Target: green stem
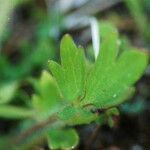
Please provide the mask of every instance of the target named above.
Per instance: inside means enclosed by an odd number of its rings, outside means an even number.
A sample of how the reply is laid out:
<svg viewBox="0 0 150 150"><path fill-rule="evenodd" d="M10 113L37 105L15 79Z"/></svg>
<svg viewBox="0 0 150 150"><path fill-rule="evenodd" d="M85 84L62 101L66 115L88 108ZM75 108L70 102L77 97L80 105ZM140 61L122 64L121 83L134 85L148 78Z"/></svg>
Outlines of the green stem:
<svg viewBox="0 0 150 150"><path fill-rule="evenodd" d="M150 40L150 33L148 32L147 32L149 28L148 25L148 19L144 11L144 9L143 4L141 0L125 0L125 2L130 12L133 17L133 19L134 19L136 23L138 28L139 28L140 31L147 40Z"/></svg>
<svg viewBox="0 0 150 150"><path fill-rule="evenodd" d="M16 106L4 105L0 105L0 118L16 119L22 119L32 117L34 115L34 111L26 108L21 108Z"/></svg>

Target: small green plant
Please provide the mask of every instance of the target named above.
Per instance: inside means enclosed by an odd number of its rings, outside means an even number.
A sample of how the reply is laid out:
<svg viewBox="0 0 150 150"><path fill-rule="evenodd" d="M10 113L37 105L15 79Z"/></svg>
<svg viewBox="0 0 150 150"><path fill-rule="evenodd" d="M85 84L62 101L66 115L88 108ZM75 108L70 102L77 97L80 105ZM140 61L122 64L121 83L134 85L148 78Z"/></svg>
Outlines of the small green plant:
<svg viewBox="0 0 150 150"><path fill-rule="evenodd" d="M50 73L47 71L43 71L42 75L39 81L35 81L34 83L36 91L32 98L32 102L31 106L33 111L28 114L32 119L36 120L37 125L26 131L14 142L15 148L24 149L38 139L43 137L47 137L49 147L52 149L71 149L78 145L79 139L78 135L73 126L83 124L88 124L93 121L102 124L103 122L107 122L111 125L113 125L113 121L110 116L118 113L116 106L122 103L127 97L133 93L134 89L133 84L140 78L146 67L148 62L148 55L144 52L142 52L134 48L122 51L119 51L119 38L118 33L115 28L106 23L101 23L101 36L102 42L100 52L97 60L89 65L89 63L85 57L83 47L77 47L72 39L69 35L65 35L61 42L60 47L61 65L51 60L49 62ZM98 109L105 113L96 113Z"/></svg>

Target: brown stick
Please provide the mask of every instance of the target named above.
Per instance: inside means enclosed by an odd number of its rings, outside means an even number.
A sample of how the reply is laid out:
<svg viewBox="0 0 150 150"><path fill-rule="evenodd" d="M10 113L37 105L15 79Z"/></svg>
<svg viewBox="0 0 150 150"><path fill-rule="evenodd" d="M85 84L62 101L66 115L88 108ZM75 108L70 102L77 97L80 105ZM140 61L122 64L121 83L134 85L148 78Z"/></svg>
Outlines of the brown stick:
<svg viewBox="0 0 150 150"><path fill-rule="evenodd" d="M56 122L57 121L57 117L58 116L54 115L47 120L39 123L33 126L27 130L23 132L15 138L14 139L11 143L12 145L16 145L20 143L22 142L20 141L24 141L27 137L29 137L35 133L35 132L39 131L39 130L44 128L49 125Z"/></svg>
<svg viewBox="0 0 150 150"><path fill-rule="evenodd" d="M98 134L98 132L100 128L100 126L97 126L92 133L87 141L87 143L85 147L85 150L89 150L92 143L94 141Z"/></svg>

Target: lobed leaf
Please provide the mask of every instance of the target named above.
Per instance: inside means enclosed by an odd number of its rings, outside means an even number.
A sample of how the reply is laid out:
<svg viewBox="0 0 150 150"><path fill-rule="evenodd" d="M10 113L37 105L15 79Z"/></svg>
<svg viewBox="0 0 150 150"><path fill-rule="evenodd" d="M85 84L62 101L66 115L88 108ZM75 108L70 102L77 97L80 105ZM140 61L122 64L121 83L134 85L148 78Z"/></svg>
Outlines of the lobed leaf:
<svg viewBox="0 0 150 150"><path fill-rule="evenodd" d="M79 48L75 45L72 39L69 35L65 35L62 40L61 43L60 49L61 59L61 66L52 61L49 62L49 66L52 73L56 79L61 90L62 94L66 100L71 101L75 100L77 97L82 95L84 87L85 77L85 63L83 49L79 47Z"/></svg>
<svg viewBox="0 0 150 150"><path fill-rule="evenodd" d="M147 54L138 50L133 49L124 51L120 55L118 49L119 49L118 40L118 34L115 30L115 32L107 33L105 32L102 43L100 53L93 67L90 72L86 82L86 95L84 99L81 103L83 105L93 104L97 107L104 108L108 108L108 107L120 104L120 103L124 100L119 97L124 97L129 91L135 82L140 78L146 67L147 66L148 58Z"/></svg>
<svg viewBox="0 0 150 150"><path fill-rule="evenodd" d="M87 67L87 63L84 57L83 51L76 47L72 39L67 35L62 39L61 44L61 65L58 64L52 61L50 61L49 65L52 73L56 79L57 82L63 97L65 99L75 103L74 101L79 100L77 101L81 103L75 105L79 106L95 106L98 108L106 108L110 107L115 106L121 103L130 95L134 92L133 84L140 78L146 67L148 62L148 55L143 52L133 48L127 50L119 51L120 42L117 30L113 26L105 22L101 24L101 30L102 42L100 52L98 57L95 63Z"/></svg>
<svg viewBox="0 0 150 150"><path fill-rule="evenodd" d="M39 94L35 95L34 94L32 98L33 106L36 110L42 112L41 117L43 117L43 118L47 116L47 117L52 114L59 110L61 106L62 102L61 100L62 100L59 89L55 80L54 79L48 72L44 71L43 72L41 78L38 85L39 85L38 91L39 89ZM45 112L45 116L44 114ZM40 114L39 115L40 117Z"/></svg>

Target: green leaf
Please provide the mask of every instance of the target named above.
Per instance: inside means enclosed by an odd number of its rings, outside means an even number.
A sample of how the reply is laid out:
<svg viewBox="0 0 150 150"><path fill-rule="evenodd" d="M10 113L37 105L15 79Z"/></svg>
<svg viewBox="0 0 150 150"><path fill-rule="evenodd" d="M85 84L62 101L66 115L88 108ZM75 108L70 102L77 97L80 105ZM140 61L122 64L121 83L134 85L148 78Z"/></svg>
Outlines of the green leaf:
<svg viewBox="0 0 150 150"><path fill-rule="evenodd" d="M85 63L83 49L79 47L79 48L75 45L72 39L69 35L65 35L62 40L61 43L60 49L61 59L61 66L52 61L50 61L49 66L52 73L56 79L63 95L66 100L71 101L75 100L76 99L83 94L84 85L85 79Z"/></svg>
<svg viewBox="0 0 150 150"><path fill-rule="evenodd" d="M59 99L60 101L60 93L56 82L52 76L46 71L43 71L42 74L40 81L40 94L44 100L48 100L46 101L50 102L50 105L55 105L55 102L56 104ZM53 100L50 100L51 99Z"/></svg>
<svg viewBox="0 0 150 150"><path fill-rule="evenodd" d="M60 130L62 129L59 129L55 130L50 130L48 134L48 144L50 149L69 149L67 150L74 149L76 147L79 141L79 138L75 130L73 129L68 129Z"/></svg>
<svg viewBox="0 0 150 150"><path fill-rule="evenodd" d="M119 110L116 108L111 108L112 109L108 109L106 112L107 122L110 127L114 127L116 121L114 120L114 116L118 116L119 114Z"/></svg>
<svg viewBox="0 0 150 150"><path fill-rule="evenodd" d="M99 116L97 120L95 121L100 125L108 124L111 128L112 127L115 125L115 120L113 118L114 116L118 116L119 114L119 110L118 109L114 107L115 108L111 108L107 110L103 113L100 115Z"/></svg>
<svg viewBox="0 0 150 150"><path fill-rule="evenodd" d="M102 38L107 38L109 34L110 36L112 33L116 34L117 38L119 35L119 34L115 26L111 23L107 21L101 21L100 24L100 35L102 39L100 40L105 40Z"/></svg>
<svg viewBox="0 0 150 150"><path fill-rule="evenodd" d="M33 95L32 99L33 101L33 106L36 110L41 112L42 113L41 116L42 117L44 118L49 116L50 115L51 115L60 109L62 104L62 100L59 89L55 80L48 72L44 71L43 70L41 78L39 82L40 83L36 85L40 87L37 87L38 91L39 94ZM38 118L40 116L39 114Z"/></svg>
<svg viewBox="0 0 150 150"><path fill-rule="evenodd" d="M18 87L18 83L16 82L10 82L12 83L8 83L6 84L1 86L0 89L0 104L9 103L12 99L15 94L16 91Z"/></svg>
<svg viewBox="0 0 150 150"><path fill-rule="evenodd" d="M85 67L86 61L84 58L83 50L81 51L76 47L71 38L67 35L64 37L61 43L61 65L58 64L52 61L50 61L49 65L52 73L55 77L64 99L73 101L73 106L87 107L90 106L100 108L107 108L118 105L128 98L134 91L133 84L140 78L146 67L148 62L148 55L145 53L134 48L130 48L129 45L127 50L122 49L120 50L120 42L117 30L113 26L106 22L103 23L101 23L101 40L102 42L100 52L96 62L89 67ZM67 111L71 114L76 110L76 108ZM75 100L79 100L76 103Z"/></svg>
<svg viewBox="0 0 150 150"><path fill-rule="evenodd" d="M108 116L119 115L119 110L118 109L114 107L115 108L111 108L106 111L106 113Z"/></svg>
<svg viewBox="0 0 150 150"><path fill-rule="evenodd" d="M118 38L118 34L116 31L109 32L108 33L104 32L101 46L100 53L87 79L86 86L86 94L85 98L81 102L82 105L86 105L93 104L97 107L102 108L106 108L119 104L124 100L119 98L129 92L131 86L140 78L146 67L148 62L148 55L145 53L135 49L127 50L123 52L120 54L118 50L119 48Z"/></svg>
<svg viewBox="0 0 150 150"><path fill-rule="evenodd" d="M65 108L64 109L63 111L59 113L59 118L67 124L72 125L87 124L88 124L93 121L97 118L97 115L90 112L82 108L78 108L69 106Z"/></svg>

